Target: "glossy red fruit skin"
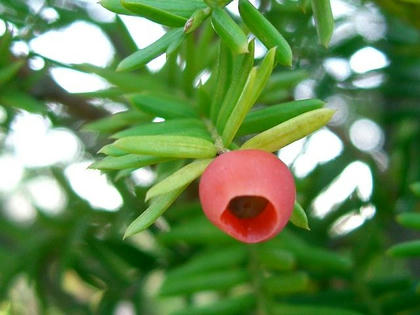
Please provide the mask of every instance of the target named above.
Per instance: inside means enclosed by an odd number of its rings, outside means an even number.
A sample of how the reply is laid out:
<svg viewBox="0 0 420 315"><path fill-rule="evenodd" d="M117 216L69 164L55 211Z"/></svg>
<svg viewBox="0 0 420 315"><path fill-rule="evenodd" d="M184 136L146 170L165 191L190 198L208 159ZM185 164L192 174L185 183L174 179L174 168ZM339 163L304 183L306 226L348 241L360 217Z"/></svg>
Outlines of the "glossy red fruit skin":
<svg viewBox="0 0 420 315"><path fill-rule="evenodd" d="M288 222L293 210L296 192L293 176L285 164L273 154L260 150L238 150L225 153L217 157L207 168L201 177L199 188L199 194L202 207L205 214L211 222L223 231L238 240L247 243L256 243L268 240L280 232ZM257 196L264 197L268 202L267 206L258 216L251 218L237 218L227 207L232 199L240 196Z"/></svg>

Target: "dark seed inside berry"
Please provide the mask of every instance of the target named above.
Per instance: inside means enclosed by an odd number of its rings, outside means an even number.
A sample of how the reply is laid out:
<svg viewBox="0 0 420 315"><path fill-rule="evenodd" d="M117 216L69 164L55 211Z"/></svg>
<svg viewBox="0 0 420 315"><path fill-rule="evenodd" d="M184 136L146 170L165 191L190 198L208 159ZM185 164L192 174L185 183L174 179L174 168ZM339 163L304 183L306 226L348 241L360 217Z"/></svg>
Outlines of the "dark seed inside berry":
<svg viewBox="0 0 420 315"><path fill-rule="evenodd" d="M228 209L237 217L242 219L245 218L252 218L258 216L266 207L268 202L266 198L258 196L240 196L232 199L229 204Z"/></svg>

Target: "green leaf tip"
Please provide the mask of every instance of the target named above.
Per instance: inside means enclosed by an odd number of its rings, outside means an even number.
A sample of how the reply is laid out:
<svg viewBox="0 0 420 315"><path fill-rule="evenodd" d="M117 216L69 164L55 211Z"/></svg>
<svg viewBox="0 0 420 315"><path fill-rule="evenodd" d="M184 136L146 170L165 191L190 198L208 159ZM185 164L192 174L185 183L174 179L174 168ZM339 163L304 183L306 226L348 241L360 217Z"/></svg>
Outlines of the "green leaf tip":
<svg viewBox="0 0 420 315"><path fill-rule="evenodd" d="M309 231L311 230L309 226L308 220L305 212L299 203L295 202L294 208L292 214L290 218L290 222L294 224L296 226L305 229Z"/></svg>
<svg viewBox="0 0 420 315"><path fill-rule="evenodd" d="M334 20L331 8L330 0L312 0L312 7L318 35L320 41L323 46L327 49L332 36L334 28Z"/></svg>
<svg viewBox="0 0 420 315"><path fill-rule="evenodd" d="M247 0L239 0L238 6L240 14L245 24L256 37L269 49L277 46L276 57L277 60L280 64L291 67L292 63L292 51L290 46L286 40L270 21L256 8Z"/></svg>
<svg viewBox="0 0 420 315"><path fill-rule="evenodd" d="M130 55L121 61L118 65L116 71L129 71L138 69L142 67L150 61L162 54L167 50L170 44L178 40L183 36L183 28L178 28L170 30L166 33L156 41L150 45Z"/></svg>
<svg viewBox="0 0 420 315"><path fill-rule="evenodd" d="M387 250L387 254L391 256L398 257L420 257L420 240L416 240L412 241L408 241L395 245L389 249Z"/></svg>
<svg viewBox="0 0 420 315"><path fill-rule="evenodd" d="M147 201L157 196L162 194L167 193L180 187L189 185L190 183L201 175L213 159L205 159L201 160L197 160L185 166L174 173L153 186L147 191L145 199Z"/></svg>
<svg viewBox="0 0 420 315"><path fill-rule="evenodd" d="M143 231L153 224L172 204L184 190L187 186L183 186L168 193L157 197L158 198L153 199L149 207L138 217L129 225L124 234L123 239L127 239L126 238Z"/></svg>
<svg viewBox="0 0 420 315"><path fill-rule="evenodd" d="M219 8L214 8L212 14L212 24L215 31L226 45L231 49L233 53L238 54L244 54L248 52L248 42L247 37L240 27L236 23L230 16L225 9Z"/></svg>

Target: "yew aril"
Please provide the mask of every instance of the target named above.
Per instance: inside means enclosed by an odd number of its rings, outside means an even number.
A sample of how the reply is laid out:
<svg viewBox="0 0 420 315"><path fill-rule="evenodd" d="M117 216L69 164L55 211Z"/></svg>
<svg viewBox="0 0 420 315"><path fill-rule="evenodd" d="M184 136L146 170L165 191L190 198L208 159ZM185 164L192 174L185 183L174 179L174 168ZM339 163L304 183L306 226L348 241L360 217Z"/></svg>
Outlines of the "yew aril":
<svg viewBox="0 0 420 315"><path fill-rule="evenodd" d="M287 223L292 213L295 199L295 186L293 177L286 165L273 154L260 150L238 150L225 153L219 156L207 167L200 180L199 193L202 208L209 220L223 231L235 238L246 243L255 243L264 241L273 237L282 230Z"/></svg>

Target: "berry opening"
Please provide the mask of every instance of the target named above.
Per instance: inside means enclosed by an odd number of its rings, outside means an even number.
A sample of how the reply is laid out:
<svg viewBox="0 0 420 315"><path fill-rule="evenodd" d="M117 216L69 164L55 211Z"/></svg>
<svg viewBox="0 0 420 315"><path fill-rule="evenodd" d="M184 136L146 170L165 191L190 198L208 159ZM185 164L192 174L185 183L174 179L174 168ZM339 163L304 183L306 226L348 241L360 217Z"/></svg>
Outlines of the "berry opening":
<svg viewBox="0 0 420 315"><path fill-rule="evenodd" d="M226 208L222 213L220 218L222 223L233 233L238 235L241 240L248 242L259 242L264 237L275 229L277 221L277 214L272 203L267 199L261 196L238 196L230 200L230 201Z"/></svg>
<svg viewBox="0 0 420 315"><path fill-rule="evenodd" d="M258 196L240 196L232 199L228 205L228 209L237 217L241 219L248 218L252 218L257 216L266 208L268 201L266 198Z"/></svg>

